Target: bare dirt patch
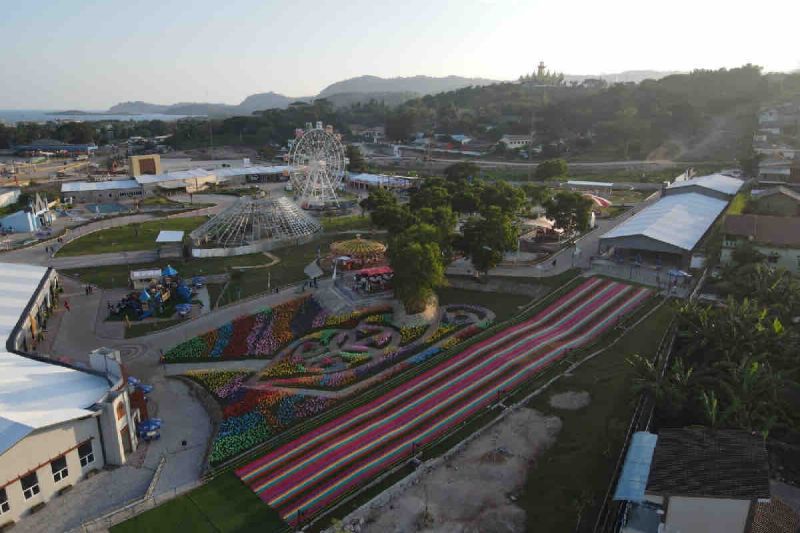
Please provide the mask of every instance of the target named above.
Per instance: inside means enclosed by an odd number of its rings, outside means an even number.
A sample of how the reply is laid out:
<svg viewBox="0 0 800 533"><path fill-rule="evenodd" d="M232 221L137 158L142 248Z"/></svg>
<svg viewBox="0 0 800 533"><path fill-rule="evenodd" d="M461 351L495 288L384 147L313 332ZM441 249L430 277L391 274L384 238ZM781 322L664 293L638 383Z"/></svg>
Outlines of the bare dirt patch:
<svg viewBox="0 0 800 533"><path fill-rule="evenodd" d="M592 401L589 393L585 391L568 391L561 393L552 395L549 400L549 404L552 408L571 410L577 410L587 406Z"/></svg>
<svg viewBox="0 0 800 533"><path fill-rule="evenodd" d="M470 443L465 448L409 483L402 482L387 491L371 506L360 509L344 520L344 531L383 532L396 531L451 532L474 531L510 532L525 531L526 512L514 503L524 483L530 464L548 447L553 444L561 428L560 418L544 415L534 409L522 408Z"/></svg>

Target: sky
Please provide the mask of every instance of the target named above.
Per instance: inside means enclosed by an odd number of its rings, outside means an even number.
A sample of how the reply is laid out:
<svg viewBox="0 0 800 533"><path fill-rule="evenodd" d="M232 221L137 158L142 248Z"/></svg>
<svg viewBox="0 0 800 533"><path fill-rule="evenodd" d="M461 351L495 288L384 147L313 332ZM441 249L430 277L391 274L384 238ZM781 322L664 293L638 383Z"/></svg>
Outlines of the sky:
<svg viewBox="0 0 800 533"><path fill-rule="evenodd" d="M734 67L753 62L772 72L800 69L799 2L795 0L762 0L756 4L721 0L674 0L658 3L645 0L452 0L179 0L1 0L0 5L0 34L4 39L0 55L0 109L78 109L101 110L121 101L138 100L165 104L190 101L205 101L235 104L254 93L273 91L292 96L313 96L331 83L356 76L458 75L510 80L532 71L540 60L555 70L569 74L593 74L645 69L687 71L697 68Z"/></svg>

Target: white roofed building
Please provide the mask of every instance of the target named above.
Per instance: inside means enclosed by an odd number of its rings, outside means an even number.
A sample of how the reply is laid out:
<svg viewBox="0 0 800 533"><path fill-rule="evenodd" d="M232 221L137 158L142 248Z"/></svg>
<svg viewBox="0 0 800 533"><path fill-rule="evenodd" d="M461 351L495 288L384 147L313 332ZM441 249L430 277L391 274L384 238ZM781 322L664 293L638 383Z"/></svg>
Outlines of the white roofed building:
<svg viewBox="0 0 800 533"><path fill-rule="evenodd" d="M84 181L63 183L61 187L62 199L65 203L72 203L93 202L98 203L111 200L117 200L127 198L139 198L144 194L141 186L135 179L127 179L125 180L113 180L97 182Z"/></svg>
<svg viewBox="0 0 800 533"><path fill-rule="evenodd" d="M131 409L126 381L118 352L102 349L90 353L90 365L82 368L36 355L36 347L60 291L58 276L53 269L35 266L0 263L0 336L4 344L0 348L0 528L19 520L32 508L44 504L55 495L81 479L90 471L108 464L122 465L137 446L135 425L140 413Z"/></svg>
<svg viewBox="0 0 800 533"><path fill-rule="evenodd" d="M675 194L666 196L632 216L602 236L599 243L600 251L606 252L612 249L618 254L653 256L666 264L672 263L687 267L692 253L712 226L728 205L729 201L695 192L688 192L684 194Z"/></svg>
<svg viewBox="0 0 800 533"><path fill-rule="evenodd" d="M724 200L730 200L737 194L744 184L743 180L720 174L711 174L713 175L702 176L672 183L663 192L664 196L668 196L676 194L697 193Z"/></svg>

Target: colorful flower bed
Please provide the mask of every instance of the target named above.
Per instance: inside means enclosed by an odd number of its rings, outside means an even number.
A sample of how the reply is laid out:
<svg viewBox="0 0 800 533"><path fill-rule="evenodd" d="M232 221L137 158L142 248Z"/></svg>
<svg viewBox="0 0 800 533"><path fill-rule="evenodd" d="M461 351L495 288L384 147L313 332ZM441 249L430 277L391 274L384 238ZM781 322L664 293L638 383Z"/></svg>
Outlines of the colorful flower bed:
<svg viewBox="0 0 800 533"><path fill-rule="evenodd" d="M401 341L400 342L401 345L405 345L410 343L416 340L422 336L426 331L428 329L428 325L423 325L405 326L400 328Z"/></svg>
<svg viewBox="0 0 800 533"><path fill-rule="evenodd" d="M244 382L251 374L251 372L245 371L189 371L186 375L193 380L197 382L209 391L218 399L223 399L233 397L236 393L240 391Z"/></svg>
<svg viewBox="0 0 800 533"><path fill-rule="evenodd" d="M292 341L320 328L346 328L353 327L362 319L371 315L383 317L387 310L386 306L356 311L343 315L330 315L313 296L308 295L263 310L256 314L238 318L216 329L177 345L165 353L165 360L170 363L271 357ZM325 340L329 342L336 329Z"/></svg>
<svg viewBox="0 0 800 533"><path fill-rule="evenodd" d="M435 442L496 401L499 391L511 391L572 350L586 346L645 300L652 291L594 277L529 319L495 334L371 401L324 424L237 470L236 475L293 526L299 525L301 510L304 523L318 515L355 489L374 480L393 466L407 459L413 450ZM434 357L434 347L414 356L420 359Z"/></svg>
<svg viewBox="0 0 800 533"><path fill-rule="evenodd" d="M223 418L210 451L210 462L214 466L259 444L278 432L282 431L304 419L318 414L332 406L336 400L274 390L249 389L242 386L249 373L237 371L192 371L186 375L203 386L213 394L222 408Z"/></svg>

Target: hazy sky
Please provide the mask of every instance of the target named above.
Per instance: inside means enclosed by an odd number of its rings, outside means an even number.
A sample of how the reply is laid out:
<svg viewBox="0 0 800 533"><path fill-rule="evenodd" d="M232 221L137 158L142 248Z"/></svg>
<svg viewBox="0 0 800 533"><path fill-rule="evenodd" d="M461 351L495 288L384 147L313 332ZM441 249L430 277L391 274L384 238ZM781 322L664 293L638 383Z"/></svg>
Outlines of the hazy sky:
<svg viewBox="0 0 800 533"><path fill-rule="evenodd" d="M656 2L645 0L547 0L283 0L1 0L0 5L0 109L103 109L120 101L143 100L158 103L185 101L239 102L247 95L271 90L293 96L314 95L331 82L366 74L382 76L459 75L513 80L543 59L549 67L572 74L608 73L634 69L683 70L740 66L751 61L773 71L800 69L800 42L798 38L800 0L763 0L755 4L726 0L703 0Z"/></svg>

